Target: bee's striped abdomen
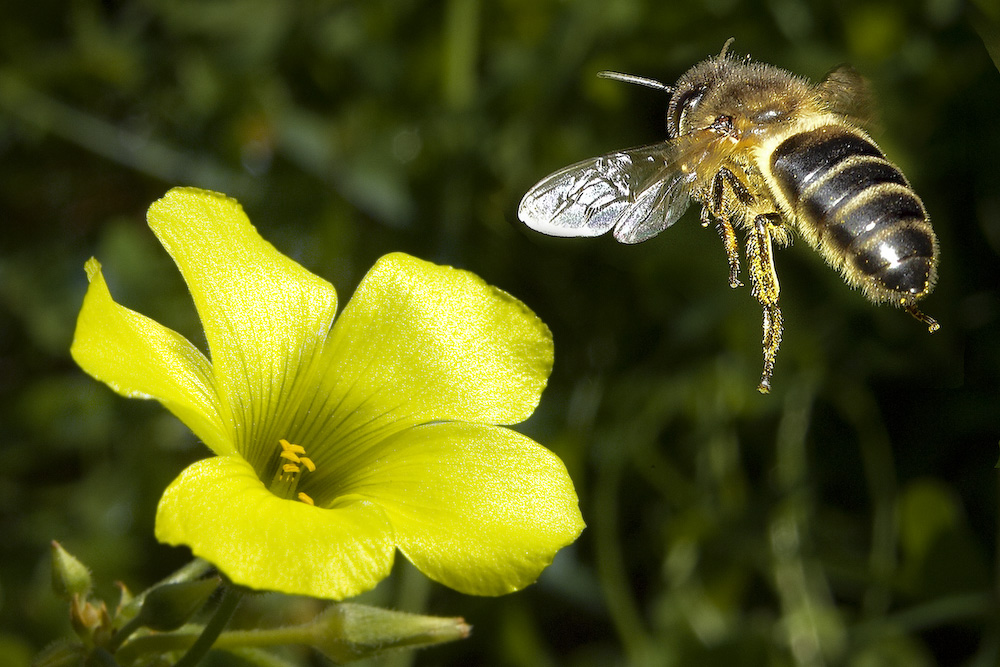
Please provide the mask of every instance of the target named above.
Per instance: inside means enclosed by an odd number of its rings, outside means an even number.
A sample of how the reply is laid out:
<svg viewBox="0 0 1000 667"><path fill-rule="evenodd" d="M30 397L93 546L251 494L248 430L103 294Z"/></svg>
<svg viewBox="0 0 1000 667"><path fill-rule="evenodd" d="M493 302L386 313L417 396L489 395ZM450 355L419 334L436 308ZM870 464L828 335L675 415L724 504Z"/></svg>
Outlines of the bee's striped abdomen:
<svg viewBox="0 0 1000 667"><path fill-rule="evenodd" d="M848 278L861 285L876 299L910 303L926 294L933 285L937 251L935 238L922 203L899 170L887 160L875 144L848 126L827 125L793 135L777 145L770 158L772 174L800 224L807 226L828 258L840 267Z"/></svg>

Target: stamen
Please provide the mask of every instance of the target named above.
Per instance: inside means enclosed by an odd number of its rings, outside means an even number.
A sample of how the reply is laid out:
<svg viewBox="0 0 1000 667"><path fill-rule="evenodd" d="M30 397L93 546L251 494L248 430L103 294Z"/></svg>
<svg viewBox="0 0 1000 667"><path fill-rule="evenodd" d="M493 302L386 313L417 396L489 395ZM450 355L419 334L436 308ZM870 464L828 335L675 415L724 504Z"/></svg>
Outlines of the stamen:
<svg viewBox="0 0 1000 667"><path fill-rule="evenodd" d="M316 467L313 461L305 455L305 450L302 446L293 444L282 438L279 442L282 451L279 454L279 463L269 488L272 493L284 499L291 499L295 498L310 505L314 505L312 498L303 492L295 492L304 467L307 472L314 472Z"/></svg>
<svg viewBox="0 0 1000 667"><path fill-rule="evenodd" d="M288 451L292 452L296 454L305 454L305 450L302 446L293 444L284 439L280 439L279 443L284 451Z"/></svg>

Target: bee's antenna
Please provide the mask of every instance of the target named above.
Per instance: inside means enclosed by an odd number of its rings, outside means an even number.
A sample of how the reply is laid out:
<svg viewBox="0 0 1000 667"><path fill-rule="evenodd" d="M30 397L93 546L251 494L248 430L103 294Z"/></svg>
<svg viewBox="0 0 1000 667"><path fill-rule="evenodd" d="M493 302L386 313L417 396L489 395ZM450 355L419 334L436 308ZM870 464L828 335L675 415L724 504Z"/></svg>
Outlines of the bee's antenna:
<svg viewBox="0 0 1000 667"><path fill-rule="evenodd" d="M718 57L720 60L724 58L728 51L729 47L735 39L735 37L730 37L725 43Z"/></svg>
<svg viewBox="0 0 1000 667"><path fill-rule="evenodd" d="M649 78L617 72L609 71L602 71L597 74L598 77L644 86L669 93L673 92L674 88L659 81Z"/></svg>

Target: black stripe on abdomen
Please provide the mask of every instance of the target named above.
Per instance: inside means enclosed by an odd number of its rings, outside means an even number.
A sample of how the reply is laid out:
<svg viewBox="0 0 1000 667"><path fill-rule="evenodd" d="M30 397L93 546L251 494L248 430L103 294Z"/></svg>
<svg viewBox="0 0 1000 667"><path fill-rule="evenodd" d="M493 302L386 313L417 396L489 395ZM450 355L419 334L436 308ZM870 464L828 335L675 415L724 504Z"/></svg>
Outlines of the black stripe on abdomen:
<svg viewBox="0 0 1000 667"><path fill-rule="evenodd" d="M906 187L907 183L901 172L892 165L883 159L868 156L860 158L851 156L845 159L827 171L824 177L815 181L812 187L806 189L800 196L799 203L802 213L814 221L833 220L840 209L870 188L886 183L893 183Z"/></svg>
<svg viewBox="0 0 1000 667"><path fill-rule="evenodd" d="M881 295L918 295L926 292L933 279L936 248L933 232L922 204L898 168L886 160L880 150L863 135L845 127L828 125L794 135L777 145L770 158L771 170L777 185L798 221L834 264L846 269L849 264L855 273L848 273Z"/></svg>
<svg viewBox="0 0 1000 667"><path fill-rule="evenodd" d="M876 146L862 136L837 126L826 126L790 137L776 148L771 158L772 172L797 217L814 229L819 239L843 252L851 246L864 245L866 238L884 225L907 220L927 220L922 205L899 170L887 160Z"/></svg>
<svg viewBox="0 0 1000 667"><path fill-rule="evenodd" d="M858 135L838 126L825 126L793 135L777 146L770 157L772 173L786 197L793 204L799 202L805 190L824 177L832 169L846 159L856 156L869 156L884 159L883 154L875 145Z"/></svg>

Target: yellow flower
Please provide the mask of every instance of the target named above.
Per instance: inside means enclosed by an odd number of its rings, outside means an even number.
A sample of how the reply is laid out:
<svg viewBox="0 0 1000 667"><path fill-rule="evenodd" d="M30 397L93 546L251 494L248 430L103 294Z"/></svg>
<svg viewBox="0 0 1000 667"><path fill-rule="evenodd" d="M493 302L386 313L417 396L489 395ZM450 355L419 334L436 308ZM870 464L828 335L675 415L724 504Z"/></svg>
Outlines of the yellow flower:
<svg viewBox="0 0 1000 667"><path fill-rule="evenodd" d="M158 399L217 455L190 465L165 491L156 514L156 536L162 542L187 545L239 585L340 600L367 590L388 575L397 548L428 577L468 594L499 595L531 584L559 549L575 540L583 526L576 495L563 463L540 444L503 426L521 422L534 411L552 366L552 341L546 326L520 302L465 271L434 265L403 254L386 255L375 264L334 323L338 299L332 286L282 254L259 236L236 201L216 193L177 187L151 206L147 220L186 280L205 330L210 359L181 335L113 301L96 260L87 263L90 286L82 306L71 352L80 367L126 397Z"/></svg>

